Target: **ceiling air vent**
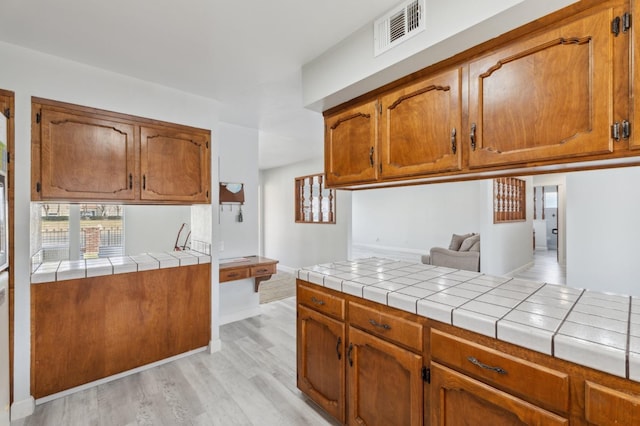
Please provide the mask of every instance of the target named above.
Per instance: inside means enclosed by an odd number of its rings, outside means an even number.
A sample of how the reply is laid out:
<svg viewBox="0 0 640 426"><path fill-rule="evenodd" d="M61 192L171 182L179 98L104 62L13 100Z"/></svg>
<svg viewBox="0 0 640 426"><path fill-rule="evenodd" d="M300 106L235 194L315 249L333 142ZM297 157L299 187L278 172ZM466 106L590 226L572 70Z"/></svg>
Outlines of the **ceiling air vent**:
<svg viewBox="0 0 640 426"><path fill-rule="evenodd" d="M382 53L424 30L424 0L414 0L403 3L387 13L382 17L374 22L374 52L376 57Z"/></svg>

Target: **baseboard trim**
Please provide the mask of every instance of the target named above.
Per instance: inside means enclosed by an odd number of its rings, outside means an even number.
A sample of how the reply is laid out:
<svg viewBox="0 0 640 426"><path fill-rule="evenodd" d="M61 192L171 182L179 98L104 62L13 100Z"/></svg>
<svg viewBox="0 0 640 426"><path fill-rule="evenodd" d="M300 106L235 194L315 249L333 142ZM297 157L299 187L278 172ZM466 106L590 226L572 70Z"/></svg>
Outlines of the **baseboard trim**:
<svg viewBox="0 0 640 426"><path fill-rule="evenodd" d="M15 421L29 416L33 414L35 409L35 400L31 395L29 398L22 400L18 401L14 401L11 406L10 413L11 421Z"/></svg>
<svg viewBox="0 0 640 426"><path fill-rule="evenodd" d="M200 352L206 351L209 347L204 347L193 350L168 358L149 364L139 367L85 384L34 400L36 405L42 404L57 399L103 384L153 368Z"/></svg>
<svg viewBox="0 0 640 426"><path fill-rule="evenodd" d="M278 271L289 273L295 275L297 271L300 268L294 268L287 266L278 264L277 267Z"/></svg>
<svg viewBox="0 0 640 426"><path fill-rule="evenodd" d="M510 276L514 276L519 274L534 265L534 261L531 261L526 264L519 267L514 270L509 272L503 275Z"/></svg>

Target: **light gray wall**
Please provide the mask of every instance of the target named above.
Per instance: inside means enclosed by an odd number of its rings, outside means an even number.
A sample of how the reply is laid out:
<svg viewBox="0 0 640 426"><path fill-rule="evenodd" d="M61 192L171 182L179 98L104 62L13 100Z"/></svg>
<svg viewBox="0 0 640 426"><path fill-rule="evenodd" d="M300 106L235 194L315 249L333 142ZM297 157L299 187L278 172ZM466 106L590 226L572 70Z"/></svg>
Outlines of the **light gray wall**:
<svg viewBox="0 0 640 426"><path fill-rule="evenodd" d="M527 203L526 208L526 220L518 222L494 223L493 212L493 180L480 180L481 186L479 193L479 200L481 220L481 271L491 275L504 275L514 272L522 267L530 264L533 260L533 250L532 237L533 227L532 178L528 177L522 177L526 182Z"/></svg>
<svg viewBox="0 0 640 426"><path fill-rule="evenodd" d="M15 233L15 336L14 369L14 403L12 407L12 416L22 416L30 414L33 400L30 395L30 280L29 254L30 236L30 187L31 97L35 96L52 99L197 127L209 129L215 134L221 105L213 101L143 81L127 77L59 58L0 42L0 55L3 59L0 69L0 83L3 89L15 91L15 138ZM217 177L217 165L213 165L212 174Z"/></svg>
<svg viewBox="0 0 640 426"><path fill-rule="evenodd" d="M640 181L640 167L569 173L566 177L567 189L567 284L573 287L640 296L640 289L638 282L640 275L640 267L638 245L640 238L640 222L638 218L640 210L640 199L638 185Z"/></svg>
<svg viewBox="0 0 640 426"><path fill-rule="evenodd" d="M219 222L219 236L214 248L220 259L235 258L259 254L259 205L258 190L259 182L258 159L258 130L224 123L219 123L219 144L220 182L244 183L245 202L242 206L243 222L238 221L240 206L234 205L217 206ZM259 314L259 294L254 292L254 279L245 279L219 284L220 325Z"/></svg>
<svg viewBox="0 0 640 426"><path fill-rule="evenodd" d="M262 187L263 221L262 231L265 256L279 260L282 267L295 268L333 261L348 259L351 233L351 191L337 191L336 206L336 224L295 224L294 213L295 196L294 178L324 172L323 158L318 158L288 166L270 169L262 172L261 183Z"/></svg>
<svg viewBox="0 0 640 426"><path fill-rule="evenodd" d="M448 247L453 233L461 234L480 231L480 204L479 191L482 185L477 181L469 182L449 183L353 191L353 244L367 246L372 248L393 250L404 249L419 251L426 255L431 247Z"/></svg>
<svg viewBox="0 0 640 426"><path fill-rule="evenodd" d="M493 180L488 180L473 181L354 191L353 196L353 246L369 248L376 252L427 254L431 247L448 247L453 233L460 234L475 232L481 234L481 271L489 274L500 275L508 273L532 261L532 207L528 204L527 221L502 224L493 224ZM531 178L527 178L527 192L531 193Z"/></svg>

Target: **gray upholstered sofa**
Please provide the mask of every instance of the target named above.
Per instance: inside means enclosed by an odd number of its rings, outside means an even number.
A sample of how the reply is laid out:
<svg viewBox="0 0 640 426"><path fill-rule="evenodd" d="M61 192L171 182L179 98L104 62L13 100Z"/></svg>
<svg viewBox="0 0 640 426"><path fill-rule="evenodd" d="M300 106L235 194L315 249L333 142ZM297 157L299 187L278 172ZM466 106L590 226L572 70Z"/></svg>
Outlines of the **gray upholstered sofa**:
<svg viewBox="0 0 640 426"><path fill-rule="evenodd" d="M431 248L429 254L422 256L422 263L472 271L480 271L480 235L471 233L462 235L453 234L449 248L437 247Z"/></svg>

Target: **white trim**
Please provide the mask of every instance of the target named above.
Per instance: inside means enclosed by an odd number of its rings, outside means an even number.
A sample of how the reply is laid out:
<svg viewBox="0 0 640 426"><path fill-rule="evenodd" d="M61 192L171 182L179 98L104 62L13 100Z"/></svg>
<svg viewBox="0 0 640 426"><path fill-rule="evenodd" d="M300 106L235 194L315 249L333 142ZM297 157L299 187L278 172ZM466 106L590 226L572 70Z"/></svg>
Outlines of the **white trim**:
<svg viewBox="0 0 640 426"><path fill-rule="evenodd" d="M208 346L208 350L209 354L214 354L212 353L219 352L222 348L222 344L221 339L213 339L215 340L211 340Z"/></svg>
<svg viewBox="0 0 640 426"><path fill-rule="evenodd" d="M261 311L259 305L258 307L237 311L227 315L220 316L220 325L223 325L241 320L252 317L260 315Z"/></svg>
<svg viewBox="0 0 640 426"><path fill-rule="evenodd" d="M295 275L298 269L299 268L294 268L287 266L278 264L277 267L278 271L289 273Z"/></svg>
<svg viewBox="0 0 640 426"><path fill-rule="evenodd" d="M177 360L201 352L206 351L208 347L204 347L193 350L149 364L107 377L66 390L40 398L35 401L36 405L42 404L63 397L103 384L128 376Z"/></svg>
<svg viewBox="0 0 640 426"><path fill-rule="evenodd" d="M35 400L31 395L29 398L22 400L18 401L14 401L11 407L10 413L11 421L15 421L29 416L33 414L35 409Z"/></svg>
<svg viewBox="0 0 640 426"><path fill-rule="evenodd" d="M503 275L508 276L514 276L519 274L534 265L534 261L531 261L517 268L516 269L505 274Z"/></svg>

